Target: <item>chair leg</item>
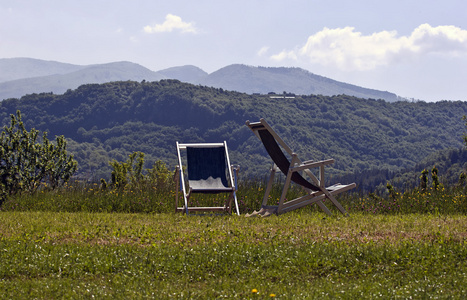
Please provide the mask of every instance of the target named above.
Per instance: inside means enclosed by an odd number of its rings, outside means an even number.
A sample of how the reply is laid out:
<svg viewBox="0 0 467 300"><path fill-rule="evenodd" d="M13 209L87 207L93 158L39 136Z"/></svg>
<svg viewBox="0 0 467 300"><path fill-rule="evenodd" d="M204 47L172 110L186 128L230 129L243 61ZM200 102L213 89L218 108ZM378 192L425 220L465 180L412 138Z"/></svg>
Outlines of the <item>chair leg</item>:
<svg viewBox="0 0 467 300"><path fill-rule="evenodd" d="M233 193L230 193L230 194L224 206L224 208L230 215L232 212L232 207Z"/></svg>
<svg viewBox="0 0 467 300"><path fill-rule="evenodd" d="M330 216L333 214L330 211L321 200L315 203L328 215Z"/></svg>
<svg viewBox="0 0 467 300"><path fill-rule="evenodd" d="M266 206L267 204L268 198L271 191L275 175L276 169L274 164L271 169L271 171L268 183L266 189L264 197L263 196L262 206Z"/></svg>
<svg viewBox="0 0 467 300"><path fill-rule="evenodd" d="M179 195L180 183L180 178L178 174L179 170L178 166L177 165L177 170L175 174L176 187L175 200L175 212L177 212L178 204Z"/></svg>
<svg viewBox="0 0 467 300"><path fill-rule="evenodd" d="M192 193L192 188L190 187L189 191L184 200L185 200L185 212L187 216L189 213L188 205L190 197Z"/></svg>
<svg viewBox="0 0 467 300"><path fill-rule="evenodd" d="M277 210L277 214L280 214L282 210L282 209L286 196L287 193L291 183L291 177L293 172L289 171L286 177L286 179L284 183L284 185L281 196L278 206Z"/></svg>
<svg viewBox="0 0 467 300"><path fill-rule="evenodd" d="M331 200L332 202L339 210L343 215L348 216L348 214L344 208L342 206L329 191L325 190L325 192L324 192L327 198Z"/></svg>
<svg viewBox="0 0 467 300"><path fill-rule="evenodd" d="M233 195L233 196L235 204L236 212L238 216L240 216L240 212L239 210L238 203L236 195L236 193L234 190Z"/></svg>

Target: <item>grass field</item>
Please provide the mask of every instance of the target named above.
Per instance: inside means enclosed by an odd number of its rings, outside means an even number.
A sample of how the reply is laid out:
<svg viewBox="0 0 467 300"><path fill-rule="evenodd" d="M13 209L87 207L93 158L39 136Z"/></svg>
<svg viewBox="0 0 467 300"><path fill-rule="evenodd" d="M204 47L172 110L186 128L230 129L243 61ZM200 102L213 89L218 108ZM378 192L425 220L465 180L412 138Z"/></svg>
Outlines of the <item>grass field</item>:
<svg viewBox="0 0 467 300"><path fill-rule="evenodd" d="M338 199L350 214L347 218L336 212L330 217L318 210L316 205L282 215L265 218L246 218L244 214L259 208L264 192L264 182L241 182L238 193L241 216L232 215L214 216L186 216L174 213L174 184L169 181L161 185L129 186L121 189L76 183L54 190L45 185L35 194L22 193L10 197L0 205L0 299L55 299L59 298L96 299L215 299L222 298L245 299L410 299L467 299L467 192L465 186L416 189L402 193L392 190L386 195L361 195L345 193ZM192 199L194 205L209 206L223 201L215 195ZM269 202L275 204L281 192L280 183L273 187ZM303 192L299 189L291 189L287 196L291 199Z"/></svg>
<svg viewBox="0 0 467 300"><path fill-rule="evenodd" d="M5 211L0 214L0 299L113 298L122 299L137 298L163 299L170 298L300 299L413 298L463 299L467 297L467 216L459 214L397 214L391 215L354 212L349 217L331 216L305 209L283 215L266 218L246 218L242 216L200 216L188 217L173 213L124 213Z"/></svg>

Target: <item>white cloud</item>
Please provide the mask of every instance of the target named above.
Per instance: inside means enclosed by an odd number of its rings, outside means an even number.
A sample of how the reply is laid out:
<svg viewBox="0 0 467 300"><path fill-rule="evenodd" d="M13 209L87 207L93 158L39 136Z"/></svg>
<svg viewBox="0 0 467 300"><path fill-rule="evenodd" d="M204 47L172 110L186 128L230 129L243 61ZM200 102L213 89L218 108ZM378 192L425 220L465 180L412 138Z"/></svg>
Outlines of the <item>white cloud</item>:
<svg viewBox="0 0 467 300"><path fill-rule="evenodd" d="M179 30L183 33L197 33L198 31L193 23L183 22L181 17L171 14L167 14L164 23L161 24L157 24L153 26L149 26L149 25L144 27L144 31L147 33L152 33L171 32L174 30Z"/></svg>
<svg viewBox="0 0 467 300"><path fill-rule="evenodd" d="M258 56L262 56L266 54L269 49L269 47L267 46L265 46L261 48L257 53Z"/></svg>
<svg viewBox="0 0 467 300"><path fill-rule="evenodd" d="M382 31L368 35L364 35L351 27L332 29L326 28L309 37L304 45L293 50L285 50L269 57L274 60L281 61L288 59L308 61L314 64L320 64L326 66L334 66L342 70L369 70L401 60L420 55L435 53L446 55L467 55L467 31L454 26L443 26L433 27L428 24L422 24L414 30L410 36L398 36L396 31Z"/></svg>
<svg viewBox="0 0 467 300"><path fill-rule="evenodd" d="M434 28L427 24L423 24L414 30L410 38L418 52L425 53L425 52L438 53L444 53L467 54L467 31L454 26L439 26Z"/></svg>
<svg viewBox="0 0 467 300"><path fill-rule="evenodd" d="M287 59L298 60L297 54L296 51L290 50L292 51L288 51L284 50L283 51L277 54L271 56L271 60L272 59L276 61L281 61Z"/></svg>

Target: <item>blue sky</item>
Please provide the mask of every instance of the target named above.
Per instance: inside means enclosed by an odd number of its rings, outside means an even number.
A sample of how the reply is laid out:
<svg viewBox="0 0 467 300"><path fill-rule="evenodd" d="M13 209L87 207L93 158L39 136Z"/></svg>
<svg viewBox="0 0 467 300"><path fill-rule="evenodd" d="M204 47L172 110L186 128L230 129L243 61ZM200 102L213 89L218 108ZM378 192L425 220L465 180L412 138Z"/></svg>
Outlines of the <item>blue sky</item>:
<svg viewBox="0 0 467 300"><path fill-rule="evenodd" d="M467 1L463 0L394 0L390 1L358 0L261 1L257 0L216 1L100 0L71 1L67 0L0 0L0 58L27 57L85 65L118 61L132 61L155 71L180 65L195 65L210 73L230 64L238 63L255 66L299 67L319 75L369 88L393 92L403 97L432 101L445 100L467 100Z"/></svg>

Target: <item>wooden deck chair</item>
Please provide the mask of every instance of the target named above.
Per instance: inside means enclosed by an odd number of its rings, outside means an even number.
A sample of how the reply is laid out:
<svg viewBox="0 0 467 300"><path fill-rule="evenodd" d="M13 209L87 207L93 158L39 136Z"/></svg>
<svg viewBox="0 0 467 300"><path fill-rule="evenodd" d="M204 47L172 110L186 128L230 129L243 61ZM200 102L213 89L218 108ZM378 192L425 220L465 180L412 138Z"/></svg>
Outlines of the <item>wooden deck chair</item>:
<svg viewBox="0 0 467 300"><path fill-rule="evenodd" d="M235 205L236 212L239 216L239 211L236 194L237 186L237 179L239 167L231 165L228 153L226 141L222 143L207 143L183 144L176 142L178 158L178 166L176 166L175 179L177 186L175 198L175 211L184 212L188 215L191 212L199 212L218 211L232 213L232 204ZM223 207L202 207L190 206L190 198L194 193L213 194L226 193L228 196ZM178 207L179 191L181 191L184 201L183 207ZM182 160L181 150L186 150L186 155ZM185 182L185 168L189 179ZM186 169L181 161L186 161Z"/></svg>
<svg viewBox="0 0 467 300"><path fill-rule="evenodd" d="M274 131L263 118L258 122L251 123L247 120L246 124L262 142L273 161L273 165L262 203L260 211L255 211L250 215L256 215L267 216L273 213L280 214L294 210L310 204L316 203L319 207L329 215L332 214L322 201L327 198L333 203L342 214L348 215L340 203L335 199L335 195L356 187L355 183L345 185L337 184L327 187L325 185L324 169L326 165L334 163L333 159L318 161L301 161L298 157ZM267 206L268 197L272 187L277 167L286 177L284 185L278 205L272 206ZM308 193L304 196L285 202L286 195L291 183L291 181L303 187ZM315 176L311 170L318 167L318 176ZM303 171L311 180L311 182L300 175ZM282 149L291 157L291 161L287 158Z"/></svg>

